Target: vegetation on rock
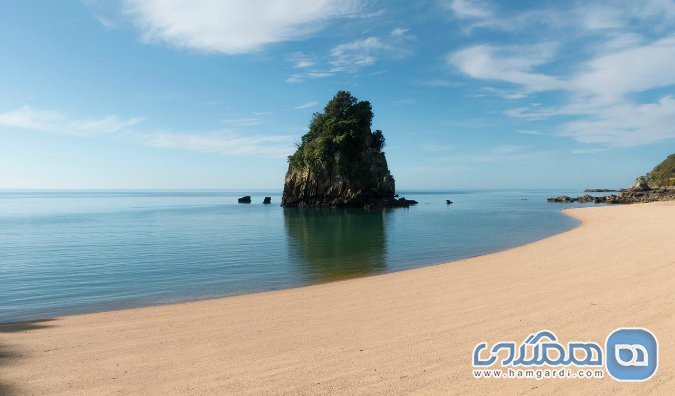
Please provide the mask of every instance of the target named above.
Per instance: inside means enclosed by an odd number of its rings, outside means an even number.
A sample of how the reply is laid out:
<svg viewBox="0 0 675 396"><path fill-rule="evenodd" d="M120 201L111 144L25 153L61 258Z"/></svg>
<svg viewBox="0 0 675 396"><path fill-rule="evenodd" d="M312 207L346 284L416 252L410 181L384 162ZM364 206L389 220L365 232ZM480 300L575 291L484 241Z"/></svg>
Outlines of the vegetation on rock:
<svg viewBox="0 0 675 396"><path fill-rule="evenodd" d="M285 181L282 206L357 206L388 205L393 200L395 185L383 152L385 141L382 130L371 131L373 115L371 104L367 101L360 101L346 91L339 91L326 105L323 112L314 114L307 132L298 143L296 152L288 158L289 166Z"/></svg>
<svg viewBox="0 0 675 396"><path fill-rule="evenodd" d="M671 154L651 171L645 177L647 183L651 188L668 186L671 187L675 187L675 154Z"/></svg>
<svg viewBox="0 0 675 396"><path fill-rule="evenodd" d="M675 154L672 154L645 176L637 178L635 185L626 190L621 190L620 195L609 195L604 197L587 195L575 198L567 196L563 196L552 198L548 198L548 202L572 203L573 202L585 203L590 202L616 204L643 203L658 201L666 201L675 200Z"/></svg>

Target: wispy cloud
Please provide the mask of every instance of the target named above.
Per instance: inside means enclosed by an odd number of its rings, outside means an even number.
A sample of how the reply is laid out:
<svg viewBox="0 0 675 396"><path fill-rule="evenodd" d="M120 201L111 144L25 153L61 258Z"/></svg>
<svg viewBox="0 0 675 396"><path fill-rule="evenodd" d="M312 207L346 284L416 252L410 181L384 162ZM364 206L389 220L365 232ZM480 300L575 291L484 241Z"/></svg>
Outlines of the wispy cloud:
<svg viewBox="0 0 675 396"><path fill-rule="evenodd" d="M478 45L461 50L449 55L447 60L450 65L454 66L467 76L478 79L501 81L506 82L520 86L528 92L538 92L565 88L561 80L535 71L536 67L547 63L554 57L556 45L552 43L541 43L536 45L499 47L487 45Z"/></svg>
<svg viewBox="0 0 675 396"><path fill-rule="evenodd" d="M671 127L675 121L675 101L671 95L663 96L653 102L641 103L633 99L633 95L645 91L675 86L675 69L672 62L675 57L675 34L649 43L600 55L581 64L578 72L568 77L563 85L570 95L570 102L561 106L543 106L536 103L506 111L509 116L531 120L540 120L558 116L574 116L583 118L573 121L564 122L557 132L558 135L572 137L580 142L602 144L613 147L632 146L652 143L675 138L675 130Z"/></svg>
<svg viewBox="0 0 675 396"><path fill-rule="evenodd" d="M309 108L314 107L319 103L315 101L310 101L301 104L295 107L295 109L301 110L299 109L305 109Z"/></svg>
<svg viewBox="0 0 675 396"><path fill-rule="evenodd" d="M418 39L416 36L410 33L408 33L412 30L409 28L395 27L397 28L392 29L389 34L392 37L400 42L410 41L414 41Z"/></svg>
<svg viewBox="0 0 675 396"><path fill-rule="evenodd" d="M339 45L335 47L329 52L332 59L330 62L332 71L352 71L361 67L374 64L376 59L376 52L391 48L377 37L368 37L366 38L357 40Z"/></svg>
<svg viewBox="0 0 675 396"><path fill-rule="evenodd" d="M285 58L293 64L293 69L303 69L303 71L294 72L285 80L289 83L298 83L306 80L331 77L343 73L355 73L364 68L375 65L378 60L383 57L402 58L410 55L410 43L415 40L414 36L408 33L410 29L395 28L388 35L364 37L336 45L323 57L309 56L303 53L291 53Z"/></svg>
<svg viewBox="0 0 675 396"><path fill-rule="evenodd" d="M203 133L185 133L169 131L161 131L141 134L135 137L136 141L147 146L159 148L184 150L198 152L240 156L255 155L282 157L289 155L293 150L293 136L244 136L228 131L219 131Z"/></svg>
<svg viewBox="0 0 675 396"><path fill-rule="evenodd" d="M301 69L309 68L315 66L317 62L316 57L306 54L302 52L294 52L286 55L286 60L292 63L294 68Z"/></svg>
<svg viewBox="0 0 675 396"><path fill-rule="evenodd" d="M0 125L8 127L52 132L69 135L92 136L116 133L139 124L144 120L139 117L124 119L114 115L110 115L100 118L71 119L59 112L51 111L37 110L29 106L24 106L19 109L0 114Z"/></svg>
<svg viewBox="0 0 675 396"><path fill-rule="evenodd" d="M74 136L82 138L97 138L114 137L129 142L151 147L230 155L260 155L282 157L293 152L293 135L276 135L268 136L244 134L229 129L200 132L188 132L141 130L136 128L144 119L136 117L126 119L116 116L107 116L99 118L71 118L61 112L38 110L25 106L19 109L0 114L0 127L28 130ZM226 120L230 124L240 126L256 126L259 119L254 118L248 119L243 118Z"/></svg>
<svg viewBox="0 0 675 396"><path fill-rule="evenodd" d="M362 10L361 3L354 0L296 0L291 3L281 0L236 1L230 0L127 0L123 2L126 14L130 16L142 34L145 41L152 42L163 42L175 47L210 52L229 54L240 54L258 51L270 44L307 38L326 27L329 21L350 16Z"/></svg>
<svg viewBox="0 0 675 396"><path fill-rule="evenodd" d="M483 1L469 0L452 0L448 1L443 1L442 4L445 8L453 12L458 17L464 19L474 19L485 20L493 17L493 11L491 5Z"/></svg>
<svg viewBox="0 0 675 396"><path fill-rule="evenodd" d="M286 79L286 83L299 83L309 79L324 78L334 76L335 74L334 72L326 71L309 71L311 72L294 73Z"/></svg>
<svg viewBox="0 0 675 396"><path fill-rule="evenodd" d="M544 18L558 18L559 22L538 29L539 37L557 36L562 42L543 41L532 46L476 44L447 55L448 64L464 75L477 80L501 84L507 88L482 87L507 98L523 100L541 93L560 92L565 96L562 104L545 106L535 101L506 110L506 116L534 121L563 116L551 133L573 138L580 143L602 145L606 148L632 146L675 139L675 130L671 127L675 121L675 96L667 91L652 99L640 98L637 94L675 87L675 35L671 32L675 17L675 2L668 0L648 1L641 4L583 3L563 10L543 9L505 13L489 3L465 0L446 3L457 18L474 27L504 31L503 21L523 20L530 28L537 22L530 17L536 12ZM581 59L570 63L571 58L559 48L575 47ZM631 27L639 22L643 28L638 31Z"/></svg>
<svg viewBox="0 0 675 396"><path fill-rule="evenodd" d="M522 129L515 131L520 134L534 136L538 136L542 135L542 132L534 130L529 130Z"/></svg>

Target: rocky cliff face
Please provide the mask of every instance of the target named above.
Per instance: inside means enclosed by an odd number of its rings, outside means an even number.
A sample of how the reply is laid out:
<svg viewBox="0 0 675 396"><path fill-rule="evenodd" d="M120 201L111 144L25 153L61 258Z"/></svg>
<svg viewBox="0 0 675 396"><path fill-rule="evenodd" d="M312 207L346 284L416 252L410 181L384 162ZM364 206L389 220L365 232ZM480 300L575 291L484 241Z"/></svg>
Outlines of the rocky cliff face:
<svg viewBox="0 0 675 396"><path fill-rule="evenodd" d="M348 92L340 91L326 106L323 113L315 113L307 134L302 137L297 150L289 159L289 167L286 175L282 200L282 207L322 206L343 207L406 206L404 201L394 199L395 189L395 182L388 168L383 148L384 138L381 131L370 131L373 115L370 103L366 101L359 101Z"/></svg>

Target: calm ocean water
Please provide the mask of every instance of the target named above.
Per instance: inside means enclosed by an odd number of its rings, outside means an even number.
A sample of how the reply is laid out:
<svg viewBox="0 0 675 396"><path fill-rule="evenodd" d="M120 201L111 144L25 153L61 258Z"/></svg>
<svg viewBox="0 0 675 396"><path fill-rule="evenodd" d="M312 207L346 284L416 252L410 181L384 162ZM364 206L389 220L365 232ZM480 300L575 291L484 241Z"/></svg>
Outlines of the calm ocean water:
<svg viewBox="0 0 675 396"><path fill-rule="evenodd" d="M578 222L561 214L560 209L568 206L546 203L547 196L581 194L570 190L457 190L434 192L404 191L402 195L420 201L419 205L411 208L379 211L324 209L282 209L279 192L251 191L210 191L0 191L0 322L28 320L71 314L199 299L283 288L406 269L492 252L539 239L574 227ZM252 205L236 204L236 196L253 195ZM265 195L272 196L273 205L261 205ZM454 205L445 205L445 199L454 200Z"/></svg>

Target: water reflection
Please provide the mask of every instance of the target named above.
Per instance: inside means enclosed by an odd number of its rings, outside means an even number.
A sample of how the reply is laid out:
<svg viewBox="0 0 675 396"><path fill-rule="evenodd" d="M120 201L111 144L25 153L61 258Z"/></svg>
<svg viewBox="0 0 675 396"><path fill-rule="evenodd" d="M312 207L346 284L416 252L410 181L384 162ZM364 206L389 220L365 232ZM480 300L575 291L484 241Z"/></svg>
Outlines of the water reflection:
<svg viewBox="0 0 675 396"><path fill-rule="evenodd" d="M290 250L291 260L297 263L300 271L310 281L321 282L381 272L385 269L386 240L385 223L386 211L366 211L359 209L308 209L287 208L283 211Z"/></svg>

